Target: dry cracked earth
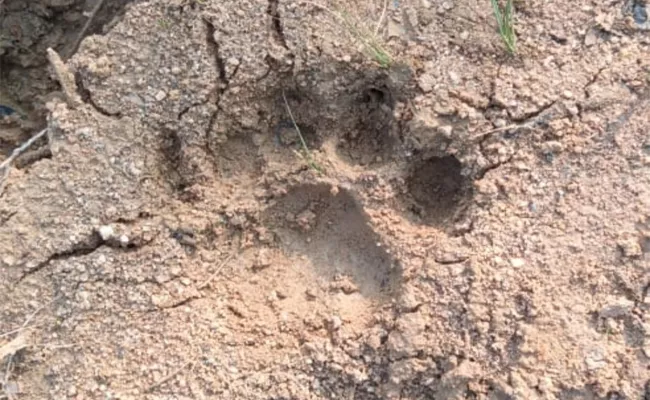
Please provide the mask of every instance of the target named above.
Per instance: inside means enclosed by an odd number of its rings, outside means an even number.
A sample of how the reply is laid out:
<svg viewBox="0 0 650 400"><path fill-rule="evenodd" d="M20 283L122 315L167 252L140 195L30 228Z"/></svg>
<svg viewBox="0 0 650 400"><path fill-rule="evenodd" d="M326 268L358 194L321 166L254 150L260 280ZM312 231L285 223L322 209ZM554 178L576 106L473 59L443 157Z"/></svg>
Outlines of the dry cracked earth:
<svg viewBox="0 0 650 400"><path fill-rule="evenodd" d="M644 1L515 1L518 53L509 56L500 43L489 1L449 0L320 2L291 0L163 0L103 2L66 0L0 1L0 104L14 111L0 124L0 161L39 129L47 129L47 137L12 163L0 195L0 399L234 399L251 400L650 399L650 26ZM44 55L51 46L64 58L70 79L61 88ZM378 63L367 38L381 43L392 59L389 66Z"/></svg>

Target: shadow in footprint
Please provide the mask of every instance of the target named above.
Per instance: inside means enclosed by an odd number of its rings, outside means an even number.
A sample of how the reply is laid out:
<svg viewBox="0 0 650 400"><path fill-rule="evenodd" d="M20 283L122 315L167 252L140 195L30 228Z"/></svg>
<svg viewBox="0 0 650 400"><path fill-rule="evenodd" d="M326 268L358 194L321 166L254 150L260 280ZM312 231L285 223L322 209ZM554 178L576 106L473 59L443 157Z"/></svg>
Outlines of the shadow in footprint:
<svg viewBox="0 0 650 400"><path fill-rule="evenodd" d="M362 295L374 297L392 294L397 287L400 274L397 264L380 244L378 235L368 226L368 218L353 197L345 190L333 191L329 184L301 185L291 190L266 212L267 221L274 229L282 245L286 251L306 256L317 273L330 280L339 274L351 276Z"/></svg>
<svg viewBox="0 0 650 400"><path fill-rule="evenodd" d="M432 157L421 161L414 166L407 180L408 190L408 199L412 209L427 225L439 225L450 224L459 218L467 207L472 195L471 182L461 174L462 164L453 156L446 156L442 157Z"/></svg>
<svg viewBox="0 0 650 400"><path fill-rule="evenodd" d="M338 153L351 163L357 165L367 165L381 163L391 157L398 141L396 136L391 134L391 128L394 124L394 117L393 112L395 105L395 101L389 89L385 87L369 87L361 93L360 97L350 105L356 124L349 129L337 146Z"/></svg>

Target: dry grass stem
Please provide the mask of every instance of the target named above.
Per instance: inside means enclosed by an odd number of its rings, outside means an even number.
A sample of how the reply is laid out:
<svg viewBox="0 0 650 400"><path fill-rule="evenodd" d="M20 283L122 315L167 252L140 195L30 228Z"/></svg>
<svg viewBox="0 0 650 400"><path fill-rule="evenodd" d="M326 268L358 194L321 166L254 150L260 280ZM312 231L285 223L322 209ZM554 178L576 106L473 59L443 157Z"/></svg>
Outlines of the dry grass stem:
<svg viewBox="0 0 650 400"><path fill-rule="evenodd" d="M382 12L375 28L374 35L376 37L377 37L387 11L389 0L384 0L384 6Z"/></svg>
<svg viewBox="0 0 650 400"><path fill-rule="evenodd" d="M150 393L158 387L170 380L177 375L183 370L188 367L194 364L194 362L192 361L188 361L175 370L171 373L161 379L148 387L145 391L145 393Z"/></svg>
<svg viewBox="0 0 650 400"><path fill-rule="evenodd" d="M236 253L236 249L233 249L223 261L219 264L214 272L201 284L197 287L199 291L200 290L208 286L216 277L227 264L232 260Z"/></svg>
<svg viewBox="0 0 650 400"><path fill-rule="evenodd" d="M71 57L77 50L81 42L86 35L86 33L88 30L98 12L101 8L105 0L98 0L94 8L93 8L84 25L77 35L75 40L66 55L66 59L67 58Z"/></svg>
<svg viewBox="0 0 650 400"><path fill-rule="evenodd" d="M45 135L49 130L46 128L33 136L19 147L13 150L10 156L0 164L0 171L3 173L0 177L0 196L2 196L6 180L9 174L10 169L12 164L18 156L19 156L35 143L36 141Z"/></svg>
<svg viewBox="0 0 650 400"><path fill-rule="evenodd" d="M320 173L323 173L322 169L315 163L312 157L308 147L300 129L294 117L286 97L286 96L283 90L282 94L285 106L289 115L293 125L298 134L304 154L303 155L306 161L311 168Z"/></svg>

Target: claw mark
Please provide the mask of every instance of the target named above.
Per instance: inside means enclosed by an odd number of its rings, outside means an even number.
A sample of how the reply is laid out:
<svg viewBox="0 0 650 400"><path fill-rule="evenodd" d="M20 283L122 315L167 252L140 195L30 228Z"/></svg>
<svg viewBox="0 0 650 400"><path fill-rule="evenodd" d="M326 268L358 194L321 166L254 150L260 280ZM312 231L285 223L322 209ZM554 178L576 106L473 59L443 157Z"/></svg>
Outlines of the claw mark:
<svg viewBox="0 0 650 400"><path fill-rule="evenodd" d="M214 57L216 67L218 72L219 78L224 84L228 84L228 80L226 72L224 60L221 56L220 51L220 45L216 40L214 36L216 29L212 22L211 22L206 19L204 21L206 25L207 37L207 41L210 51Z"/></svg>
<svg viewBox="0 0 650 400"><path fill-rule="evenodd" d="M544 118L540 118L539 120L533 121L528 120L535 119L543 113L553 107L556 103L556 101L553 101L546 105L545 105L534 111L527 113L520 117L514 118L510 118L516 122L524 122L524 121L528 123L532 122L535 124L544 123Z"/></svg>
<svg viewBox="0 0 650 400"><path fill-rule="evenodd" d="M128 243L125 247L115 239L104 240L98 232L94 231L86 238L74 244L68 249L52 254L46 259L38 264L34 267L26 270L16 281L16 285L20 283L29 276L49 266L51 262L71 258L89 255L104 246L116 250L128 252L140 249L151 244L158 238L159 233L155 235L150 239L145 241Z"/></svg>
<svg viewBox="0 0 650 400"><path fill-rule="evenodd" d="M54 254L34 267L24 272L17 281L17 284L23 281L24 279L48 266L51 262L68 258L82 256L90 254L99 248L104 243L98 232L93 232L89 237L82 241L75 244L69 249Z"/></svg>
<svg viewBox="0 0 650 400"><path fill-rule="evenodd" d="M105 109L97 104L94 100L90 91L85 85L81 71L77 71L74 75L75 83L77 87L77 92L83 102L90 105L97 111L101 114L110 117L121 117L121 112L110 112Z"/></svg>
<svg viewBox="0 0 650 400"><path fill-rule="evenodd" d="M507 159L503 161L500 161L486 167L477 174L476 179L477 180L482 180L489 171L496 169L511 162L514 158L514 154Z"/></svg>
<svg viewBox="0 0 650 400"><path fill-rule="evenodd" d="M283 47L287 49L289 48L287 44L286 39L281 21L281 16L278 8L279 4L279 0L269 0L269 4L267 10L267 14L271 17L273 30L274 30L274 35L279 42Z"/></svg>
<svg viewBox="0 0 650 400"><path fill-rule="evenodd" d="M212 22L205 20L204 21L206 25L207 40L209 51L213 55L218 75L222 85L217 85L209 97L208 101L214 101L218 107L222 95L227 91L231 80L238 72L240 64L236 65L229 77L228 75L225 63L221 53L221 47L214 37L216 29ZM218 96L215 98L215 94Z"/></svg>
<svg viewBox="0 0 650 400"><path fill-rule="evenodd" d="M597 81L601 74L607 67L601 67L585 85L583 90L584 90L585 99L589 99L590 95L588 91L589 87Z"/></svg>

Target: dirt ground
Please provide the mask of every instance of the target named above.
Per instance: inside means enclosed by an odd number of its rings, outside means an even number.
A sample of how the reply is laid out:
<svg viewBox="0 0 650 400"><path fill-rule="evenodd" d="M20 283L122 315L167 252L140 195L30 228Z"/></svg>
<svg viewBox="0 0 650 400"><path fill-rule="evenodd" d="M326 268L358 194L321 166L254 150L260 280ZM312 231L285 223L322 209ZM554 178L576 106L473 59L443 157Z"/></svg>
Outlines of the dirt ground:
<svg viewBox="0 0 650 400"><path fill-rule="evenodd" d="M360 0L346 3L288 0L160 0L107 2L76 52L75 43L96 2L67 0L1 1L0 104L21 110L0 125L0 161L29 136L45 126L48 135L33 157L10 168L0 199L0 399L241 399L245 400L650 399L650 27L645 1L516 1L517 55L508 55L500 41L488 0ZM77 105L65 99L43 54L48 46L58 50L75 79ZM382 66L367 37L390 53L390 66ZM294 124L299 127L309 152L305 153Z"/></svg>

